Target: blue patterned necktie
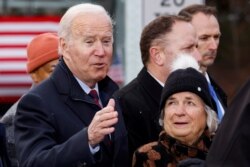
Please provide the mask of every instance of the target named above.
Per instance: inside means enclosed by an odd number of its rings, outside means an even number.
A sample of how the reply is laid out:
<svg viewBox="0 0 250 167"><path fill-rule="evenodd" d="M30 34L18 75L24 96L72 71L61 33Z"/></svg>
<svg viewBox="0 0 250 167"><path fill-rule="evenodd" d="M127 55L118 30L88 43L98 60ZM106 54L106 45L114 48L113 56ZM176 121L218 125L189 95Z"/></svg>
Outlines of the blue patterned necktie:
<svg viewBox="0 0 250 167"><path fill-rule="evenodd" d="M222 110L221 110L220 106L219 102L220 103L218 98L216 94L212 85L210 84L212 83L208 83L210 94L214 100L216 104L218 114L218 118L220 122L223 116Z"/></svg>

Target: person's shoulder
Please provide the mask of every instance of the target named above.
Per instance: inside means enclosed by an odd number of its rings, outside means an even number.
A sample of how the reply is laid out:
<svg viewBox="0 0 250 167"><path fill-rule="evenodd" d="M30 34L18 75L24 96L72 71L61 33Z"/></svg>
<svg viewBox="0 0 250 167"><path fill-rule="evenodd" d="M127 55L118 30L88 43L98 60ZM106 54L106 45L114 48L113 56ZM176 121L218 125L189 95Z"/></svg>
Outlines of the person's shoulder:
<svg viewBox="0 0 250 167"><path fill-rule="evenodd" d="M236 95L237 96L241 96L237 94L244 94L249 95L250 90L249 92L250 88L250 76L243 84L239 89Z"/></svg>
<svg viewBox="0 0 250 167"><path fill-rule="evenodd" d="M1 122L7 125L12 124L14 119L15 113L16 115L17 107L17 106L19 102L19 100L11 106L3 116L0 121Z"/></svg>
<svg viewBox="0 0 250 167"><path fill-rule="evenodd" d="M107 75L104 79L98 82L99 90L104 90L102 89L108 90L112 92L114 92L118 90L119 88L118 84L112 79L108 76Z"/></svg>
<svg viewBox="0 0 250 167"><path fill-rule="evenodd" d="M140 86L137 80L137 78L134 79L130 82L118 90L115 94L116 96L121 97L126 96L128 94L133 94L134 92L134 90L138 89L139 85Z"/></svg>
<svg viewBox="0 0 250 167"><path fill-rule="evenodd" d="M162 159L161 155L162 155L158 148L159 147L158 142L153 142L146 144L138 148L134 153L133 161L134 165L136 163L137 165L137 163L149 161L153 163L154 162Z"/></svg>
<svg viewBox="0 0 250 167"><path fill-rule="evenodd" d="M54 92L58 92L58 88L59 89L57 84L55 84L51 78L52 77L50 77L46 79L41 82L37 85L33 86L24 96L29 95L33 96L46 97L44 98L48 97L48 94L50 94L50 95L54 93ZM65 83L62 82L62 83L59 83L63 85L64 83L65 88L64 89L68 88Z"/></svg>
<svg viewBox="0 0 250 167"><path fill-rule="evenodd" d="M54 100L53 95L55 91L57 91L58 90L54 88L51 83L49 85L48 83L49 79L46 79L37 85L33 87L26 93L20 98L18 106L16 113L16 115L18 115L20 107L22 108L23 107L27 105L30 106L34 106L38 107L38 104L40 104L44 103L44 99L48 99L48 97L50 97L48 101L50 101Z"/></svg>

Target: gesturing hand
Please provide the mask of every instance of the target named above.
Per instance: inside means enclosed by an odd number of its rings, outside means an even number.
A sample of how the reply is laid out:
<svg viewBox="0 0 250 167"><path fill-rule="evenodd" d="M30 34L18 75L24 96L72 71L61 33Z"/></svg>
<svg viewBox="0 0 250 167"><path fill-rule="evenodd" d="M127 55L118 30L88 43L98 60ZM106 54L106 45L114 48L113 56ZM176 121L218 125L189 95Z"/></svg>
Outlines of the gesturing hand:
<svg viewBox="0 0 250 167"><path fill-rule="evenodd" d="M101 142L104 138L104 136L113 132L114 132L115 128L112 126L115 125L118 121L118 115L117 111L114 110L115 104L115 103L114 99L110 99L106 107L105 107L101 110L97 112L96 113L90 124L88 128L88 136L89 144L93 147Z"/></svg>

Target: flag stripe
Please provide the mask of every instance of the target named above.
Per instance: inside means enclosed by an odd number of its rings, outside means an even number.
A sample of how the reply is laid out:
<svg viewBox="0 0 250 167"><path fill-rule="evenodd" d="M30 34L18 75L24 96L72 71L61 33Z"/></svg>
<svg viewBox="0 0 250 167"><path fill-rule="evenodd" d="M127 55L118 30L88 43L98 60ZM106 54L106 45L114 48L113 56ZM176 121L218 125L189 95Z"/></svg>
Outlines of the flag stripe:
<svg viewBox="0 0 250 167"><path fill-rule="evenodd" d="M15 96L5 96L1 95L3 96L0 95L0 103L11 103L15 102L19 99L21 95Z"/></svg>
<svg viewBox="0 0 250 167"><path fill-rule="evenodd" d="M12 49L19 48L26 48L27 46L27 44L22 44L16 45L18 44L15 45L11 44L13 45L6 44L2 44L1 46L0 44L0 49L5 49L3 48L9 49L14 48Z"/></svg>
<svg viewBox="0 0 250 167"><path fill-rule="evenodd" d="M28 87L16 87L14 90L13 87L2 87L4 88L0 88L0 96L20 96L27 92L29 89Z"/></svg>
<svg viewBox="0 0 250 167"><path fill-rule="evenodd" d="M26 74L13 74L9 75L1 75L0 79L0 83L30 83L32 82L30 76Z"/></svg>
<svg viewBox="0 0 250 167"><path fill-rule="evenodd" d="M10 45L12 46L15 45L13 46L18 45L24 45L31 41L31 39L35 36L33 35L1 35L0 38L0 45Z"/></svg>
<svg viewBox="0 0 250 167"><path fill-rule="evenodd" d="M3 77L5 75L11 76L12 75L16 75L25 74L23 75L27 76L27 74L26 70L20 71L22 70L16 70L18 71L13 70L11 71L0 71L1 77Z"/></svg>
<svg viewBox="0 0 250 167"><path fill-rule="evenodd" d="M12 55L11 57L1 58L0 56L0 62L9 61L13 61L17 62L22 61L27 61L27 58L21 57L20 58L18 57L14 58Z"/></svg>
<svg viewBox="0 0 250 167"><path fill-rule="evenodd" d="M24 62L9 61L3 61L5 62L0 62L0 71L10 71L15 70L13 71L17 70L21 70L21 71L25 69L26 67L26 62L22 61Z"/></svg>
<svg viewBox="0 0 250 167"><path fill-rule="evenodd" d="M0 31L0 35L33 35L34 36L40 34L45 32L43 31L29 32L28 31L18 32L10 31L9 33L6 29L6 31ZM53 30L52 32L54 32Z"/></svg>
<svg viewBox="0 0 250 167"><path fill-rule="evenodd" d="M46 32L57 32L58 24L60 17L42 17L38 16L30 17L8 17L2 16L0 19L0 102L15 102L21 96L29 90L32 83L30 76L26 73L26 64L27 60L26 51L27 44L37 35Z"/></svg>
<svg viewBox="0 0 250 167"><path fill-rule="evenodd" d="M33 84L31 82L29 83L0 83L1 90L2 89L7 87L10 88L23 87L27 88L25 87L29 87Z"/></svg>
<svg viewBox="0 0 250 167"><path fill-rule="evenodd" d="M20 48L16 48L12 47L14 48L0 48L0 58L27 58L26 53L26 47Z"/></svg>
<svg viewBox="0 0 250 167"><path fill-rule="evenodd" d="M57 31L58 25L58 23L43 22L43 24L41 27L41 22L30 22L32 23L27 22L17 23L19 22L14 23L8 22L4 22L6 23L1 23L0 32L7 32L14 33L27 32L29 34L31 32L44 32ZM18 32L17 31L18 28Z"/></svg>
<svg viewBox="0 0 250 167"><path fill-rule="evenodd" d="M17 16L18 17L12 16L1 16L0 18L0 22L35 22L33 21L40 22L58 22L60 21L60 17L56 16L30 16L24 17L26 16L21 17Z"/></svg>

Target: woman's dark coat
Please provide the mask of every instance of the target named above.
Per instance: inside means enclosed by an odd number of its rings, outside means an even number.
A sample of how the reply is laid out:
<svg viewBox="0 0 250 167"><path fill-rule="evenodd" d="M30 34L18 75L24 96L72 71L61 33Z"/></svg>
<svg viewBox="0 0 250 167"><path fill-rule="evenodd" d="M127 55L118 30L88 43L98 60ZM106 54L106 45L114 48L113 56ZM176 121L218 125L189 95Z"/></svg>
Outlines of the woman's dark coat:
<svg viewBox="0 0 250 167"><path fill-rule="evenodd" d="M169 136L166 132L162 132L160 135L158 142L153 142L145 145L140 148L136 151L135 151L133 159L133 167L169 167L169 166L173 167L175 166L182 160L190 158L196 158L201 160L205 160L207 153L208 150L211 144L211 139L207 129L204 132L198 140L191 146L190 146L183 144L179 141Z"/></svg>

